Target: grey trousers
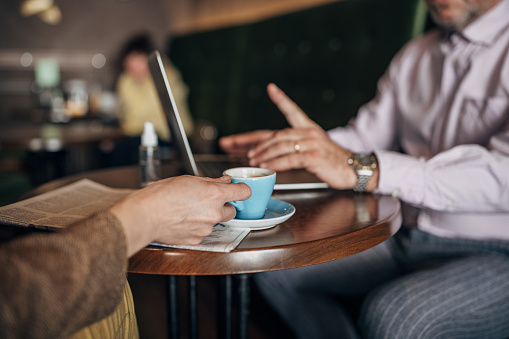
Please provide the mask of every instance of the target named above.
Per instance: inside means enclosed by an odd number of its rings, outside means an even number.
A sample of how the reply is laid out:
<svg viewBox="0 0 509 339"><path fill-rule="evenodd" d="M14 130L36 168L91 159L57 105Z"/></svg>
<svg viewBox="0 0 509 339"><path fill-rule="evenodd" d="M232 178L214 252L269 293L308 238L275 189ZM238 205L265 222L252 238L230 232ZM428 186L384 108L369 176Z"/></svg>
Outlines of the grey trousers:
<svg viewBox="0 0 509 339"><path fill-rule="evenodd" d="M349 257L331 262L302 268L256 274L254 278L260 292L292 330L298 338L384 338L389 339L406 338L509 338L509 242L440 238L415 229L403 228L394 237L371 249ZM346 310L341 300L346 297L361 297L362 303L358 317L354 320L351 312Z"/></svg>

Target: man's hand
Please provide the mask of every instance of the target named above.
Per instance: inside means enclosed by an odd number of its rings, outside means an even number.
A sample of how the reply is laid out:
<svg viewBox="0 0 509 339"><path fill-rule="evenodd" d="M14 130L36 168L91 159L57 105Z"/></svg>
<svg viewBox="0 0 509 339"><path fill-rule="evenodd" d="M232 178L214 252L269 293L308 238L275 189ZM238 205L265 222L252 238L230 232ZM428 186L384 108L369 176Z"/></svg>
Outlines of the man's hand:
<svg viewBox="0 0 509 339"><path fill-rule="evenodd" d="M348 165L347 160L351 153L332 141L324 130L304 113L297 104L290 99L287 95L274 84L269 84L267 88L268 95L281 111L292 128L276 131L259 131L231 136L221 140L221 145L225 151L236 150L245 150L250 149L247 153L250 160L250 165L281 171L292 169L304 168L318 177L332 187L339 189L352 188L356 182L356 175L352 168Z"/></svg>
<svg viewBox="0 0 509 339"><path fill-rule="evenodd" d="M233 155L240 156L246 156L249 151L259 143L268 139L273 136L273 131L269 130L255 130L257 131L248 132L229 136L223 137L219 140L219 144L222 149L226 152Z"/></svg>
<svg viewBox="0 0 509 339"><path fill-rule="evenodd" d="M110 212L114 214L121 222L127 239L129 257L153 241L169 244L197 244L212 231L213 226L222 221L227 221L235 217L236 213L235 208L226 202L237 200L244 200L250 197L251 192L248 186L244 184L230 184L230 177L225 176L217 179L188 176L179 176L158 181L129 195L110 208Z"/></svg>

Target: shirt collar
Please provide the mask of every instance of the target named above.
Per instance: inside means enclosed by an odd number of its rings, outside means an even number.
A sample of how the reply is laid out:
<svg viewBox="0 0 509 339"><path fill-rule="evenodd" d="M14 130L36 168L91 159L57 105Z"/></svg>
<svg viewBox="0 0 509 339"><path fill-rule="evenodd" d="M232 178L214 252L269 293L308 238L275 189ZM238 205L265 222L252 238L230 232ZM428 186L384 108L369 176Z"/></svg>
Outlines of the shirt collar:
<svg viewBox="0 0 509 339"><path fill-rule="evenodd" d="M466 27L460 34L467 40L473 43L488 46L494 43L502 32L509 26L509 0L501 0L499 3L479 18Z"/></svg>

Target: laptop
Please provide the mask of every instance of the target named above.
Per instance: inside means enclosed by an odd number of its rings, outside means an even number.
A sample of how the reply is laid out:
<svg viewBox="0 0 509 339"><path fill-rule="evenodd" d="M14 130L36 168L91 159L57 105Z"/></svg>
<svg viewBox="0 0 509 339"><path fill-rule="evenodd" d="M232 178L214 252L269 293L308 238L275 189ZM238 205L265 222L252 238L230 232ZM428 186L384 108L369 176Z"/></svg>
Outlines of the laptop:
<svg viewBox="0 0 509 339"><path fill-rule="evenodd" d="M223 171L229 168L249 166L246 158L240 158L227 155L214 154L204 155L194 155L192 151L187 137L172 93L171 86L166 75L163 58L157 50L149 55L148 60L149 68L163 108L172 137L173 142L177 148L183 169L185 173L197 176L201 176L218 177L222 176ZM275 190L288 190L319 189L328 188L327 184L321 181L315 176L304 170L292 170L288 171L278 172L276 178Z"/></svg>

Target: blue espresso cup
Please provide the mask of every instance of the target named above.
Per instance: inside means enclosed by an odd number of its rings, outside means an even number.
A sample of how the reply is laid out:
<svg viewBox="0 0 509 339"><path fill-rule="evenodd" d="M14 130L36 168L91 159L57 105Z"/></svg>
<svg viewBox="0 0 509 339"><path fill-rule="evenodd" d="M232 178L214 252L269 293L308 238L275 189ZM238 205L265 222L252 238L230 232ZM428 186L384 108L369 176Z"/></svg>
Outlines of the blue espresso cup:
<svg viewBox="0 0 509 339"><path fill-rule="evenodd" d="M224 171L223 174L231 177L231 183L245 183L250 187L252 193L249 199L242 201L235 201L229 202L235 207L237 211L236 219L242 219L247 220L260 219L264 217L265 211L273 191L276 179L276 172L272 170L253 167L240 167L236 168L232 168Z"/></svg>

